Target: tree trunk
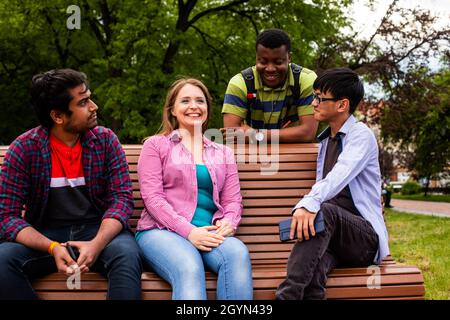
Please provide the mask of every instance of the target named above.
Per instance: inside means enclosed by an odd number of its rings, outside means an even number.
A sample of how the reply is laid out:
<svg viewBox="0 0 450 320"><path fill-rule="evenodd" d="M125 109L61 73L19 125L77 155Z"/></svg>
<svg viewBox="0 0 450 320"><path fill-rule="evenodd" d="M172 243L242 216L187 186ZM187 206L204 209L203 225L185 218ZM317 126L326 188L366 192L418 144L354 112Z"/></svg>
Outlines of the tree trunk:
<svg viewBox="0 0 450 320"><path fill-rule="evenodd" d="M170 74L174 72L173 61L174 63L174 58L179 49L180 43L179 41L170 41L169 45L166 51L163 62L161 67L163 72L166 74Z"/></svg>

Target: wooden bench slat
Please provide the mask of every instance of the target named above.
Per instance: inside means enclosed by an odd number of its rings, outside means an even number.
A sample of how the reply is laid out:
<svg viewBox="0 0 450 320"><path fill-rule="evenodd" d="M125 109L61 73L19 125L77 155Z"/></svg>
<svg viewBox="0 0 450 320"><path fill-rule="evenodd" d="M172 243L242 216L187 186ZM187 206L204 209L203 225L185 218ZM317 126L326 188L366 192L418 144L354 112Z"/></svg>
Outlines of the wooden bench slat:
<svg viewBox="0 0 450 320"><path fill-rule="evenodd" d="M418 281L421 275L416 267L400 266L395 267L381 268L381 275L391 278L392 283L396 283L396 279L393 277L406 277L405 279L412 276L408 281L414 283ZM277 277L283 278L286 273L286 266L282 265L268 266L257 266L259 265L253 267L252 271L255 279L263 279ZM336 269L329 274L329 282L327 282L327 287L332 279L333 286L340 284L343 286L354 286L354 284L347 284L343 282L343 279L355 279L360 282L361 278L368 278L371 274L366 273L366 268L354 268L355 272L354 274L348 274L344 277L338 276L336 271L345 270L350 270L348 269ZM34 281L35 284L44 285L44 283L48 283L64 281L68 278L64 273L54 273L38 279ZM105 278L98 273L92 272L81 274L81 280L90 282L103 281ZM142 274L142 281L164 281L156 273L147 271ZM215 280L217 277L215 273L207 271L205 276L209 280Z"/></svg>
<svg viewBox="0 0 450 320"><path fill-rule="evenodd" d="M259 208L248 208L244 207L243 212L242 219L245 219L247 217L274 217L276 220L279 216L280 221L285 218L291 217L292 208L290 205L285 207L273 208L265 208L262 210ZM132 215L135 219L139 217L142 211L142 208L135 208Z"/></svg>
<svg viewBox="0 0 450 320"><path fill-rule="evenodd" d="M292 209L299 202L300 198L296 197L294 198L276 198L254 199L243 199L243 203L245 207L249 208L254 207L258 208L273 207L289 207Z"/></svg>
<svg viewBox="0 0 450 320"><path fill-rule="evenodd" d="M258 173L248 172L239 172L239 177L241 181L251 180L252 181L264 181L281 180L302 179L306 179L313 180L317 177L315 171L282 171L272 175L262 175ZM132 181L138 181L137 173L130 173L130 177Z"/></svg>
<svg viewBox="0 0 450 320"><path fill-rule="evenodd" d="M271 198L276 197L280 199L285 198L289 198L294 197L299 200L311 190L309 189L296 188L298 189L282 189L260 190L241 190L241 194L244 199L261 198Z"/></svg>
<svg viewBox="0 0 450 320"><path fill-rule="evenodd" d="M267 148L263 148L255 147L255 145L234 145L232 149L235 154L241 154L250 155L259 154L271 156L273 151L278 151L277 154L279 155L290 154L299 155L312 154L316 157L311 161L315 161L317 157L318 144L310 143L305 143L301 144L281 144L272 149L269 145ZM138 144L136 145L122 145L125 152L126 156L139 156L142 146ZM1 150L7 150L7 146L3 146Z"/></svg>
<svg viewBox="0 0 450 320"><path fill-rule="evenodd" d="M46 291L36 291L36 292L40 299L47 300L83 300L81 301L90 300L106 300L106 292L91 292L69 291L65 291L56 292ZM170 300L170 293L168 298Z"/></svg>
<svg viewBox="0 0 450 320"><path fill-rule="evenodd" d="M396 264L392 266L388 265L383 265L379 266L381 273L397 274L412 273L420 273L420 271L417 267L411 266L401 266ZM335 268L331 273L331 275L336 276L342 276L367 274L367 268Z"/></svg>
<svg viewBox="0 0 450 320"><path fill-rule="evenodd" d="M382 286L382 289L373 289L371 290L366 287L351 287L327 288L327 296L334 298L334 299L359 298L390 297L402 297L424 295L424 289L423 285L402 285L400 286Z"/></svg>
<svg viewBox="0 0 450 320"><path fill-rule="evenodd" d="M299 179L316 179L316 171L282 171L272 175L262 175L258 172L259 173L247 172L239 172L239 176L240 180L244 181L248 180L259 181L284 180Z"/></svg>
<svg viewBox="0 0 450 320"><path fill-rule="evenodd" d="M276 180L265 183L254 181L241 181L241 190L262 190L283 189L294 189L298 188L310 190L316 180ZM139 185L137 181L132 181L132 187L133 191L139 191Z"/></svg>
<svg viewBox="0 0 450 320"><path fill-rule="evenodd" d="M309 170L303 171L281 171L275 174L271 174L263 175L258 172L239 172L239 177L241 181L259 181L262 183L271 184L275 180L290 180L294 179L309 180L315 180L316 176L315 171ZM138 180L138 175L134 172L130 172L130 177L132 181L137 182Z"/></svg>
<svg viewBox="0 0 450 320"><path fill-rule="evenodd" d="M255 163L257 164L246 164L242 163L238 164L238 169L243 172L248 172L261 173L261 171L265 172L282 171L308 171L315 170L316 162L286 162L284 163L278 163L278 165ZM129 163L129 170L132 174L137 172L137 163Z"/></svg>
<svg viewBox="0 0 450 320"><path fill-rule="evenodd" d="M300 162L315 162L317 159L317 154L282 154L278 156L278 161L279 163ZM131 165L135 165L138 163L139 155L126 155L127 162ZM256 163L261 163L265 164L268 163L268 159L266 159L263 157L257 157L255 160ZM236 159L238 164L243 163L238 161L240 159ZM274 159L269 159L273 162Z"/></svg>
<svg viewBox="0 0 450 320"><path fill-rule="evenodd" d="M267 198L263 199L243 199L243 205L248 208L249 207L256 207L263 208L266 206L275 207L273 206L286 207L288 206L292 208L291 209L297 204L300 199L300 198ZM142 208L143 208L143 200L134 200L134 203L135 209Z"/></svg>
<svg viewBox="0 0 450 320"><path fill-rule="evenodd" d="M327 287L338 287L365 286L373 275L369 275L363 276L339 277L330 277L327 283ZM405 283L415 284L419 284L423 282L423 278L416 274L394 275L389 275L385 274L380 279L380 285L393 285Z"/></svg>
<svg viewBox="0 0 450 320"><path fill-rule="evenodd" d="M106 292L71 292L67 291L57 292L46 292L38 291L37 293L41 299L50 300L102 300L106 299ZM142 298L145 300L171 300L171 293L163 291L144 291L142 294ZM273 300L275 297L275 292L272 290L263 290L254 292L254 300ZM207 296L209 300L215 300L215 292L207 291Z"/></svg>
<svg viewBox="0 0 450 320"><path fill-rule="evenodd" d="M316 180L283 180L275 181L275 180L270 182L270 184L266 184L262 187L260 182L254 181L241 181L241 190L256 189L261 189L265 190L269 189L280 189L299 188L310 189L314 184Z"/></svg>
<svg viewBox="0 0 450 320"><path fill-rule="evenodd" d="M273 148L269 145L260 147L255 145L241 145L237 144L233 146L233 150L235 154L243 154L247 155L252 154L267 154L269 155L276 151L279 154L309 154L307 153L317 154L318 144L304 143L306 144L280 144L273 147Z"/></svg>
<svg viewBox="0 0 450 320"><path fill-rule="evenodd" d="M254 172L260 174L261 172L280 171L311 171L311 170L315 171L316 167L316 162L293 162L291 163L278 163L275 165L271 163L265 164L254 164L238 163L238 170L242 172Z"/></svg>
<svg viewBox="0 0 450 320"><path fill-rule="evenodd" d="M294 197L298 200L310 191L310 189L305 189L299 188L297 189L284 189L262 190L241 190L242 197L245 199L253 199L266 198L270 197L272 198L276 197L280 199L285 198L290 198ZM142 200L140 191L133 191L133 197L136 202ZM141 204L141 202L138 203ZM142 204L143 207L143 201Z"/></svg>
<svg viewBox="0 0 450 320"><path fill-rule="evenodd" d="M352 301L353 300L409 300L424 300L424 296L422 295L420 296L416 296L398 297L388 297L374 298L351 298ZM350 300L350 299L340 299L343 300ZM339 300L338 298L337 300Z"/></svg>

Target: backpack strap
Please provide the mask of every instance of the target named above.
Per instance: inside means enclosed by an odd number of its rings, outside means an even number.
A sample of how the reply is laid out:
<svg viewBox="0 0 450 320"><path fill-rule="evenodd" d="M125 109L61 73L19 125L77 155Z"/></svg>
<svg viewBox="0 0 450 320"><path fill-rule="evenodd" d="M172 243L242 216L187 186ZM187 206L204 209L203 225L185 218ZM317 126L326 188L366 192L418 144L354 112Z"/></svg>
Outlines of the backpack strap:
<svg viewBox="0 0 450 320"><path fill-rule="evenodd" d="M293 73L294 81L294 85L290 87L292 92L292 94L286 101L286 113L283 121L282 124L283 126L286 122L287 123L290 110L293 104L294 105L299 100L300 96L301 89L300 86L300 76L302 68L301 66L293 63L291 63L291 68Z"/></svg>
<svg viewBox="0 0 450 320"><path fill-rule="evenodd" d="M252 66L241 71L246 85L247 91L247 106L248 108L246 117L246 121L248 125L252 127L251 112L256 100L256 96L255 81ZM299 100L301 91L300 84L300 76L302 67L296 64L291 63L291 69L293 73L294 79L294 86L291 86L292 95L286 100L286 113L282 125L288 121L288 116L292 105L293 105Z"/></svg>
<svg viewBox="0 0 450 320"><path fill-rule="evenodd" d="M247 106L248 108L246 118L247 125L252 126L251 114L254 104L256 100L256 96L255 81L253 73L252 66L241 71L241 73L243 76L246 85L247 91Z"/></svg>

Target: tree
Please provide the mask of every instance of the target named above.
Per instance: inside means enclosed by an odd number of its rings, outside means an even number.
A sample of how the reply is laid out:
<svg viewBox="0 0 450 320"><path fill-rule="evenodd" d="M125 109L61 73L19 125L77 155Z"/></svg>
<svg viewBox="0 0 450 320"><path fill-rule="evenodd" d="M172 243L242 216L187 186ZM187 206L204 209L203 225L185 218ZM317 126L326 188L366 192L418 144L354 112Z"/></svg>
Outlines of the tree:
<svg viewBox="0 0 450 320"><path fill-rule="evenodd" d="M450 160L450 142L448 138L450 134L450 101L449 97L450 85L450 72L446 69L435 74L424 68L419 68L408 73L404 83L395 87L389 100L377 102L378 112L372 113L378 115L371 118L368 123L372 124L377 123L381 126L381 138L383 146L394 146L396 158L395 160L402 166L415 173L416 178L426 178L425 194L427 194L429 181L442 173L448 175ZM366 111L365 115L370 117L371 113Z"/></svg>
<svg viewBox="0 0 450 320"><path fill-rule="evenodd" d="M365 76L367 81L379 84L388 96L395 86L403 82L409 70L413 70L418 67L427 65L430 58L443 56L448 53L450 40L450 23L442 27L436 27L437 17L432 15L429 10L414 8L404 8L399 5L397 0L393 0L387 10L378 27L368 39L359 37L357 32L330 34L319 48L316 63L316 69L319 70L337 66L346 66Z"/></svg>
<svg viewBox="0 0 450 320"><path fill-rule="evenodd" d="M227 82L236 73L254 63L254 42L258 32L268 27L279 27L288 31L292 37L294 61L310 68L315 58L314 41L321 43L327 34L335 34L347 23L343 11L352 1L319 0L311 2L280 0L271 1L259 0L214 0L208 1L186 0L182 1L156 0L149 1L133 0L124 1L112 0L83 0L78 3L81 9L81 30L67 30L65 26L68 16L65 10L72 2L67 0L39 1L0 0L0 58L0 91L5 92L14 92L20 99L14 99L11 94L3 95L0 101L6 110L1 116L0 133L4 143L8 143L23 130L37 124L26 102L28 98L27 87L32 75L38 72L61 67L70 67L87 73L94 96L100 107L99 121L117 131L123 143L137 143L145 136L155 133L161 122L161 110L167 87L179 75L187 75L201 78L210 89L215 102L211 127L222 127L220 110Z"/></svg>
<svg viewBox="0 0 450 320"><path fill-rule="evenodd" d="M380 162L382 166L384 178L388 178L391 169L387 162L395 162L415 172L419 178L424 178L428 181L443 171L448 172L450 146L448 139L449 122L448 81L448 71L431 71L428 65L430 58L448 57L450 44L450 27L448 23L443 27L436 28L435 23L437 18L428 11L420 9L407 9L399 7L398 0L393 0L378 28L368 39L360 39L355 33L347 35L340 33L327 38L324 46L319 47L316 65L317 70L325 69L334 66L347 66L362 75L369 84L376 85L385 96L381 99L369 96L359 109L365 122L380 133L380 146L384 149L380 153Z"/></svg>

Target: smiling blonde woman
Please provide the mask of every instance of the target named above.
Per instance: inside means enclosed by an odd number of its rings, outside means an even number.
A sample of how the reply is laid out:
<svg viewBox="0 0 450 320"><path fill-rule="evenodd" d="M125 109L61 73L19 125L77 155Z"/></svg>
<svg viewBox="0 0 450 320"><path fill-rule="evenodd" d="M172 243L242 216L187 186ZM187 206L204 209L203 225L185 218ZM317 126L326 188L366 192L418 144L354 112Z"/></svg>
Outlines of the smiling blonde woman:
<svg viewBox="0 0 450 320"><path fill-rule="evenodd" d="M169 90L164 107L162 128L159 134L148 138L144 143L138 163L138 176L144 207L137 229L136 238L148 265L172 286L172 298L178 300L207 299L206 291L205 268L218 274L217 299L227 299L240 300L253 298L251 263L247 247L239 240L233 236L240 222L243 207L237 167L232 150L225 146L212 142L203 135L207 128L212 104L211 96L203 83L192 78L175 81Z"/></svg>

